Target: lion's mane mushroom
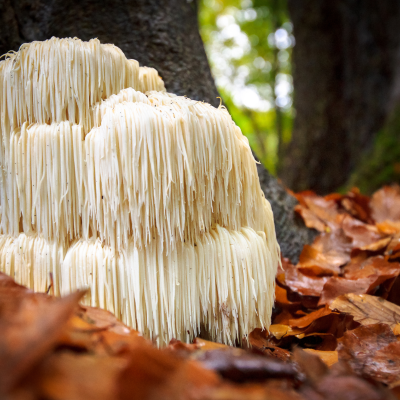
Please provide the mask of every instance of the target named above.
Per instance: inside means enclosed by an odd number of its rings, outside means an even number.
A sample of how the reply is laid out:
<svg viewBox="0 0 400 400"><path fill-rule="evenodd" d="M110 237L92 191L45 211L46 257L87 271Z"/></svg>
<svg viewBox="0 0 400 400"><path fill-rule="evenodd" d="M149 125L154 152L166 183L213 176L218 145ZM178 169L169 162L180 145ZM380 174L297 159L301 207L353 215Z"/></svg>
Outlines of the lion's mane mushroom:
<svg viewBox="0 0 400 400"><path fill-rule="evenodd" d="M255 162L247 141L224 107L215 108L208 104L167 93L157 71L127 59L116 46L99 44L99 40L53 39L26 44L0 62L1 126L0 160L1 202L0 270L15 277L17 281L39 291L45 291L52 281L54 294L63 294L79 288L89 289L82 303L109 309L125 322L162 345L172 338L191 340L204 327L212 339L227 343L241 341L254 327L269 327L274 294L274 279L279 259L279 247L276 241L272 211L260 188Z"/></svg>

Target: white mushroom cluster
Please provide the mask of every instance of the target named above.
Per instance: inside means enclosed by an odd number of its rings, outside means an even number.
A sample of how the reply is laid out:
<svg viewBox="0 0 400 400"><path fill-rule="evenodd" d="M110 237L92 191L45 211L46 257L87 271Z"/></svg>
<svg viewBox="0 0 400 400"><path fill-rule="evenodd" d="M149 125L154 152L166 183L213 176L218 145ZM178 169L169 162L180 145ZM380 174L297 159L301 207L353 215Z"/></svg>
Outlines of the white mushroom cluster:
<svg viewBox="0 0 400 400"><path fill-rule="evenodd" d="M279 256L271 207L261 191L254 159L247 141L224 107L215 108L208 104L167 93L155 68L140 67L137 61L127 59L118 47L102 44L96 39L86 42L76 39L53 39L26 44L0 62L1 124L0 165L0 204L1 208L0 269L36 291L46 291L51 283L56 295L83 288L89 289L82 303L108 309L123 321L163 345L173 338L190 341L204 329L213 340L231 344L241 340L256 327L269 327L274 296L274 282Z"/></svg>

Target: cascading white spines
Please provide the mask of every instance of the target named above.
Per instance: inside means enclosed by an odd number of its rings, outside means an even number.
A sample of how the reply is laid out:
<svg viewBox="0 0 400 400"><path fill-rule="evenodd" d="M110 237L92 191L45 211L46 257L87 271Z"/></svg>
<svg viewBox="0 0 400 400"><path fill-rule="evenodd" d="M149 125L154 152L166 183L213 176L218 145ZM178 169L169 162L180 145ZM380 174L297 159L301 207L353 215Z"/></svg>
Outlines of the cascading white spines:
<svg viewBox="0 0 400 400"><path fill-rule="evenodd" d="M14 276L17 281L39 291L46 291L51 283L55 294L66 293L79 288L89 288L83 303L108 309L128 324L163 345L173 338L192 340L204 326L214 340L232 344L257 327L269 327L274 294L274 278L279 259L279 247L276 241L272 211L260 188L256 167L248 142L225 109L167 93L156 70L139 66L136 60L127 60L121 51L113 45L101 45L98 40L61 39L53 38L49 41L27 44L0 63L1 121L0 166L0 205L1 209L0 270Z"/></svg>

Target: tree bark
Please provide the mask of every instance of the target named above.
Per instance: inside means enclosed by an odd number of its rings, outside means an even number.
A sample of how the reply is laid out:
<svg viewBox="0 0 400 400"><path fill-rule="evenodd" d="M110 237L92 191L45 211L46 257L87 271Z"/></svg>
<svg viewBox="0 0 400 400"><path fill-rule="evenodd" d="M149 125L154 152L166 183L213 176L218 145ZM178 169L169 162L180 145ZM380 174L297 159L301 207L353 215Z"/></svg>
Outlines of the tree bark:
<svg viewBox="0 0 400 400"><path fill-rule="evenodd" d="M296 110L292 141L286 153L280 175L285 183L294 190L312 189L322 194L334 191L344 184L361 157L373 144L375 135L381 127L390 108L399 77L400 36L397 31L400 24L400 2L393 0L378 1L372 0L335 0L331 1L309 0L289 0L289 11L293 23L296 42L293 53L294 106Z"/></svg>
<svg viewBox="0 0 400 400"><path fill-rule="evenodd" d="M214 105L219 104L218 95L210 70L198 28L196 2L187 0L103 0L0 0L0 50L3 54L10 50L17 50L22 43L37 40L46 40L53 36L62 37L78 37L84 41L96 37L103 43L112 43L121 48L127 57L138 60L140 64L156 68L163 78L168 91L195 99L204 100ZM261 183L265 195L271 202L275 217L277 236L284 255L296 261L304 245L312 239L313 233L295 218L293 208L296 201L260 164L258 170Z"/></svg>

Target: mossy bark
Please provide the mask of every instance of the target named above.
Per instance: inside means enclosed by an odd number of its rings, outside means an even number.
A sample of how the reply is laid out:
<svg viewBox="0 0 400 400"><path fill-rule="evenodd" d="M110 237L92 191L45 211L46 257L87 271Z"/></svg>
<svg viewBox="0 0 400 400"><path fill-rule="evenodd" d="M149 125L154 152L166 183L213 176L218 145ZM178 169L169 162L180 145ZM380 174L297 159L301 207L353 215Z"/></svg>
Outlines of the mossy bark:
<svg viewBox="0 0 400 400"><path fill-rule="evenodd" d="M293 50L294 105L296 112L291 143L285 157L280 175L285 183L294 190L311 189L323 194L335 191L346 183L351 173L360 160L373 146L375 135L382 127L398 86L400 74L399 62L400 48L400 36L397 31L400 24L400 2L396 0L377 1L373 0L338 0L332 1L310 0L289 0L289 11L293 23L296 45Z"/></svg>

